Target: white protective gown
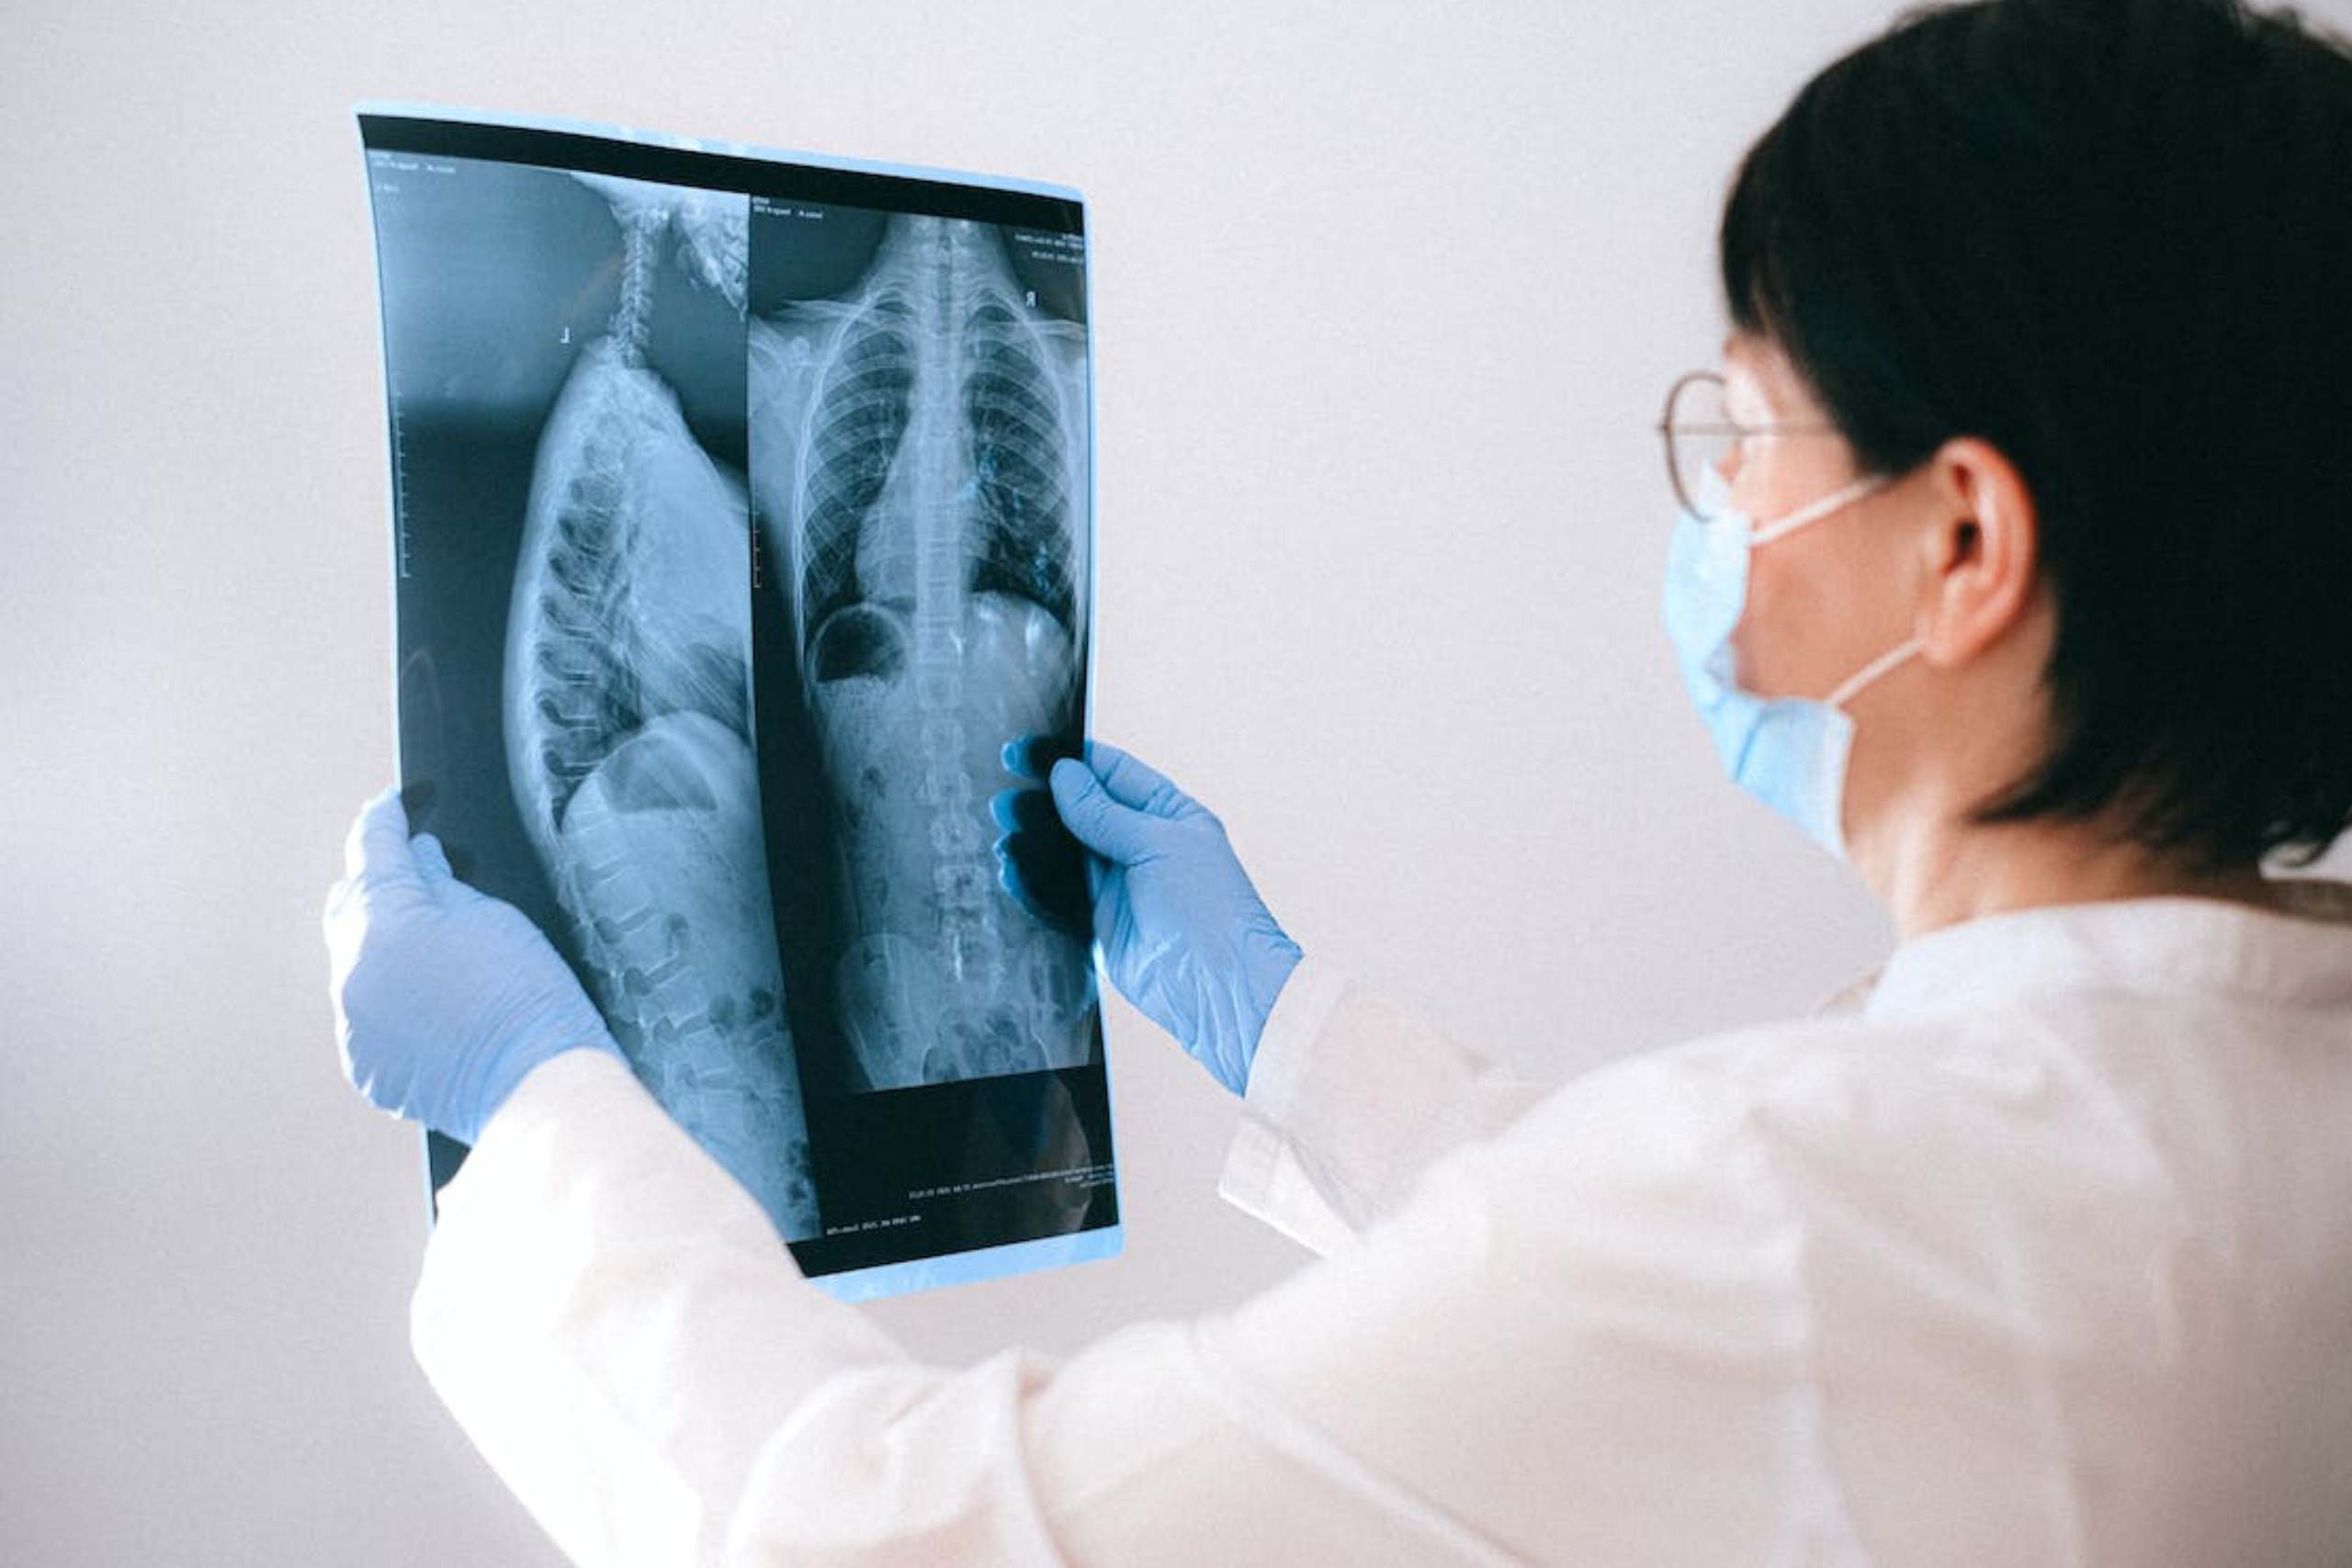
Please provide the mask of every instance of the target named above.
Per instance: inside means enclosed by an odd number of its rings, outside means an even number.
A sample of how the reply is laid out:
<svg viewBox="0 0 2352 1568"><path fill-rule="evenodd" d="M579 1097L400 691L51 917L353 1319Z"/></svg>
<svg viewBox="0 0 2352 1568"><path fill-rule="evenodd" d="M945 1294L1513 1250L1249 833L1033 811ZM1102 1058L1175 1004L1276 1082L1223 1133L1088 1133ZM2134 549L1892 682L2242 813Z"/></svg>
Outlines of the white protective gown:
<svg viewBox="0 0 2352 1568"><path fill-rule="evenodd" d="M413 1348L434 1385L493 1468L581 1564L1043 1563L2156 1564L2352 1563L2352 885L2304 881L2297 917L2195 898L2145 899L2004 913L1917 937L1810 1020L1731 1032L1620 1062L1562 1085L1528 1084L1308 960L1269 1021L1220 1191L1326 1257L1261 1296L1205 1319L1138 1323L1064 1360L1013 1348L967 1369L919 1364L863 1313L808 1286L753 1202L603 1053L571 1052L529 1075L448 1188L413 1308Z"/></svg>

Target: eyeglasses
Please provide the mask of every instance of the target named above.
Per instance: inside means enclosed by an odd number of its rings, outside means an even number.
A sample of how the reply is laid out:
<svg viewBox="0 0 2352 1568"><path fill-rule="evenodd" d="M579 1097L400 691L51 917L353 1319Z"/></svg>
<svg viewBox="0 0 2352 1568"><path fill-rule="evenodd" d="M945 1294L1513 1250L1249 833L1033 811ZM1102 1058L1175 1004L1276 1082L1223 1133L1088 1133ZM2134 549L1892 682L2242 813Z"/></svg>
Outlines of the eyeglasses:
<svg viewBox="0 0 2352 1568"><path fill-rule="evenodd" d="M1704 519L1715 513L1700 503L1703 476L1709 468L1719 470L1745 436L1770 434L1834 434L1838 427L1828 422L1745 423L1732 421L1726 412L1725 378L1714 371L1698 370L1682 375L1670 389L1658 427L1665 443L1668 469L1678 500L1684 508Z"/></svg>

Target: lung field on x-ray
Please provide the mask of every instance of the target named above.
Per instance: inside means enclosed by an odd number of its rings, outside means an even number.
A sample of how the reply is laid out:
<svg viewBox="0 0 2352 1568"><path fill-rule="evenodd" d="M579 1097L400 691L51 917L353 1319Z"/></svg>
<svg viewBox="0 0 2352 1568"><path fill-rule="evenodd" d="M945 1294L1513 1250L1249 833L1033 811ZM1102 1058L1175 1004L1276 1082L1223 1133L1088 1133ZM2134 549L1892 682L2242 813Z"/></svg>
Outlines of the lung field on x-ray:
<svg viewBox="0 0 2352 1568"><path fill-rule="evenodd" d="M1033 731L1075 745L1082 718L1087 470L1084 325L1034 305L1002 230L956 219L802 209L755 211L749 353L750 480L770 588L785 608L789 659L763 643L759 681L774 667L793 691L813 773L799 795L820 808L774 830L800 834L800 863L822 883L831 940L795 957L803 1054L822 1039L839 1054L830 1065L806 1059L812 1088L890 1089L1081 1065L1093 1058L1097 1031L1090 955L1082 941L1034 917L998 884L989 798L1016 783L1001 762L1004 742Z"/></svg>
<svg viewBox="0 0 2352 1568"><path fill-rule="evenodd" d="M509 777L523 823L566 915L591 989L635 1070L672 1115L754 1195L789 1241L820 1234L803 1105L771 904L751 712L750 524L745 483L695 443L673 391L648 358L658 333L656 271L670 266L726 300L740 323L745 302L747 198L580 174L610 206L618 296L611 319L579 352L538 441L510 609L503 680Z"/></svg>

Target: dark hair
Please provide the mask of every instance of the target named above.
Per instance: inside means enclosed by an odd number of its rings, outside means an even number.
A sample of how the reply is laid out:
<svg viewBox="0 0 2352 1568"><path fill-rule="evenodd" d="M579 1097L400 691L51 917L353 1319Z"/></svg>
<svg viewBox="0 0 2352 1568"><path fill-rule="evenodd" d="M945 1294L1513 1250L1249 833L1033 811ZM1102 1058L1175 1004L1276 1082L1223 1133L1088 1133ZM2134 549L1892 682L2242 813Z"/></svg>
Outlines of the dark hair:
<svg viewBox="0 0 2352 1568"><path fill-rule="evenodd" d="M1733 324L1780 346L1850 442L1865 473L1901 474L1961 434L1985 439L2015 464L2034 498L2058 628L2043 680L2052 713L2052 744L2034 769L1975 807L1973 822L2095 818L2112 806L2124 836L2219 869L2299 846L2308 865L2352 822L2352 44L2289 11L2256 15L2233 0L1984 0L1916 7L1815 76L1743 158L1721 218L1720 270Z"/></svg>

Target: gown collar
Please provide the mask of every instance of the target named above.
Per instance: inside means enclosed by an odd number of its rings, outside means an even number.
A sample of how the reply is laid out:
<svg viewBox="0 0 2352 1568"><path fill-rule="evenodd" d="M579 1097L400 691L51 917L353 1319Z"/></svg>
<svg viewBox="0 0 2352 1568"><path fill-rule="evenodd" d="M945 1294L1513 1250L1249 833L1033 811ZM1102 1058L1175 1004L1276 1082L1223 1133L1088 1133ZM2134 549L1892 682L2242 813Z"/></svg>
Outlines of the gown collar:
<svg viewBox="0 0 2352 1568"><path fill-rule="evenodd" d="M1984 916L1922 934L1901 944L1883 963L1833 995L1818 1010L1825 1015L1853 1013L1882 1020L1984 1007L2030 990L2092 988L2152 996L2199 994L2352 1010L2352 882L2301 877L2273 879L2286 907L2276 910L2208 897L2168 896L2048 906Z"/></svg>

